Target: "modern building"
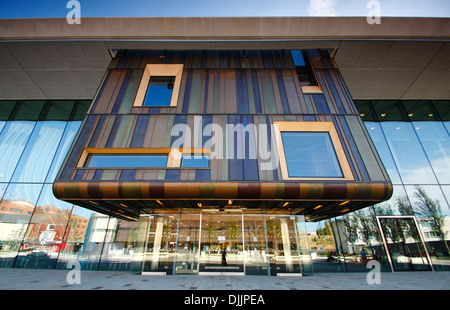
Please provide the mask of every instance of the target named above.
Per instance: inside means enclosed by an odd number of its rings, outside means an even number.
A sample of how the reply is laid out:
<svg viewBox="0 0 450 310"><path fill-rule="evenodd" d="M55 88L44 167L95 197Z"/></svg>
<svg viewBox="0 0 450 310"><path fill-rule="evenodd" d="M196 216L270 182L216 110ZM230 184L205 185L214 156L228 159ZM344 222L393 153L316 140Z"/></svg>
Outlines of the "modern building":
<svg viewBox="0 0 450 310"><path fill-rule="evenodd" d="M64 19L22 19L0 20L0 197L0 266L10 268L37 268L64 269L69 261L77 260L85 270L118 270L141 274L217 274L291 276L328 272L367 272L367 261L376 260L384 272L423 270L449 271L450 265L450 18L382 18L381 24L368 24L365 17L324 18L287 17L265 18L83 18L81 24L70 24Z"/></svg>

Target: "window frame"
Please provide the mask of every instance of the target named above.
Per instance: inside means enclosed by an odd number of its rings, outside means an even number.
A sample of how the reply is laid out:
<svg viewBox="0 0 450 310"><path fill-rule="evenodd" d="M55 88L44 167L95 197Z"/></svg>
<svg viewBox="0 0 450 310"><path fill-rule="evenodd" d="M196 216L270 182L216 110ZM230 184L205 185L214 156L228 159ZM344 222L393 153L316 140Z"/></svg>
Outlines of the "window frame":
<svg viewBox="0 0 450 310"><path fill-rule="evenodd" d="M206 167L181 167L181 163L182 155L188 154L209 156L210 152L210 149L196 148L182 148L178 149L172 148L85 148L82 153L76 167L78 169L118 169L122 169L121 167L116 167L112 168L108 167L87 167L89 155L95 154L98 155L138 155L168 155L166 166L162 167L127 167L123 169L163 169L169 168L192 169L210 169L210 164Z"/></svg>
<svg viewBox="0 0 450 310"><path fill-rule="evenodd" d="M331 181L344 180L342 181L354 180L354 177L344 150L333 122L325 121L314 122L302 121L281 121L273 123L275 138L277 146L279 158L280 167L283 180L308 181L316 180L325 181ZM282 139L281 132L326 132L329 134L343 177L290 177L288 171L287 163Z"/></svg>
<svg viewBox="0 0 450 310"><path fill-rule="evenodd" d="M147 64L144 69L143 75L141 79L135 99L133 103L133 107L164 107L168 108L177 106L178 100L181 84L181 79L183 71L183 64ZM170 105L166 106L167 105L145 106L143 105L151 77L174 77L174 85L172 91L172 95Z"/></svg>

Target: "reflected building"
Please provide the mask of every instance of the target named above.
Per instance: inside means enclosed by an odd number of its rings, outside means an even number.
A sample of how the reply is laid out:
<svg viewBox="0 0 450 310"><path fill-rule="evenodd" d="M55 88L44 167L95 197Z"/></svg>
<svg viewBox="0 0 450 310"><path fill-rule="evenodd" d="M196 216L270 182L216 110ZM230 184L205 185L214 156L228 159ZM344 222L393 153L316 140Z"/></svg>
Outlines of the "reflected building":
<svg viewBox="0 0 450 310"><path fill-rule="evenodd" d="M405 27L398 38L367 24L365 18L340 18L341 27L335 28L336 19L308 18L277 18L283 27L270 33L273 18L240 19L171 19L174 24L182 22L188 34L178 35L178 31L151 18L141 20L151 29L165 28L161 33L143 34L137 29L125 26L115 42L92 40L90 31L77 33L70 27L64 37L48 33L53 42L44 42L18 28L2 31L2 36L22 42L1 42L0 53L6 69L0 69L0 76L8 87L0 89L0 267L65 269L68 262L76 259L84 270L111 270L143 274L177 275L182 274L298 276L324 272L367 272L367 261L377 259L383 272L404 271L450 271L450 101L448 83L448 34L447 19L423 19L420 27ZM17 20L22 27L51 29L65 20L29 20ZM12 80L5 72L37 74L33 80ZM386 19L384 25L411 24L414 18ZM102 31L109 29L111 19L94 20ZM343 33L345 27L357 23L362 33ZM114 19L121 25L135 25L136 19ZM225 23L229 33L225 36L218 32L217 23ZM135 40L129 29L135 29L147 42ZM53 62L41 54L55 50ZM211 34L197 25L210 26ZM34 68L28 59L39 60ZM255 20L265 27L255 29ZM77 42L65 40L76 36Z"/></svg>

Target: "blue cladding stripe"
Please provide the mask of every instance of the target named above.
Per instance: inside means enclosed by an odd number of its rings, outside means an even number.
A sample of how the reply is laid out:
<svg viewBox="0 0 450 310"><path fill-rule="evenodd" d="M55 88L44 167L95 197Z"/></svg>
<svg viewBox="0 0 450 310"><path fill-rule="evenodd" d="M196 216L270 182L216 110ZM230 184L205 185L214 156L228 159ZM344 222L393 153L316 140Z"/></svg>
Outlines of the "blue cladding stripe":
<svg viewBox="0 0 450 310"><path fill-rule="evenodd" d="M187 115L175 115L173 126L177 125L178 124L187 124ZM176 135L172 136L171 145L173 145L174 141L175 141L180 137L181 133L178 135Z"/></svg>
<svg viewBox="0 0 450 310"><path fill-rule="evenodd" d="M123 81L118 95L115 102L111 113L118 113L119 110L123 100L125 94L128 87L129 81L130 83L130 78L132 74L133 70L129 70L126 75Z"/></svg>
<svg viewBox="0 0 450 310"><path fill-rule="evenodd" d="M204 90L205 88L204 95L203 112L203 113L207 113L208 98L209 88L209 69L207 69L203 74L205 78L205 85Z"/></svg>
<svg viewBox="0 0 450 310"><path fill-rule="evenodd" d="M122 170L120 176L120 180L124 180L133 181L135 178L136 170L132 169L124 169L126 170Z"/></svg>
<svg viewBox="0 0 450 310"><path fill-rule="evenodd" d="M175 181L180 180L181 170L179 169L168 169L166 172L165 180L170 181Z"/></svg>
<svg viewBox="0 0 450 310"><path fill-rule="evenodd" d="M276 70L276 74L278 85L279 90L282 103L282 105L284 112L282 113L289 114L290 112L290 110L286 92L284 83L283 78L281 72L281 70Z"/></svg>
<svg viewBox="0 0 450 310"><path fill-rule="evenodd" d="M187 76L186 80L185 91L183 100L182 113L188 113L189 109L190 94L192 85L193 70L192 69L188 69L190 70L187 70Z"/></svg>
<svg viewBox="0 0 450 310"><path fill-rule="evenodd" d="M313 95L312 95L317 111L320 114L329 114L330 112L329 108L324 95L320 94L315 94Z"/></svg>
<svg viewBox="0 0 450 310"><path fill-rule="evenodd" d="M341 100L336 88L334 84L334 82L328 71L322 71L323 75L325 75L327 81L332 93L333 93L333 97L338 107L339 112L342 113L346 113L346 112Z"/></svg>
<svg viewBox="0 0 450 310"><path fill-rule="evenodd" d="M255 104L255 112L258 113L262 113L262 107L261 103L260 90L259 83L258 74L256 70L252 70L252 79L254 96Z"/></svg>
<svg viewBox="0 0 450 310"><path fill-rule="evenodd" d="M197 169L195 175L195 180L198 181L210 181L210 170L208 169Z"/></svg>
<svg viewBox="0 0 450 310"><path fill-rule="evenodd" d="M131 148L138 148L143 146L143 141L144 141L143 137L145 137L145 133L146 133L150 118L150 115L139 115L137 118L136 125L134 129L134 131L132 135L132 139L130 145Z"/></svg>
<svg viewBox="0 0 450 310"><path fill-rule="evenodd" d="M97 138L98 140L99 135L103 128L103 126L106 120L109 116L107 115L101 115L95 127L95 129L91 137L90 138L88 145L88 147L96 147L97 143Z"/></svg>
<svg viewBox="0 0 450 310"><path fill-rule="evenodd" d="M207 125L212 124L212 122L213 116L209 114L204 114L206 115L202 115L202 132L205 132L205 130L204 130ZM203 135L202 136L202 146L204 146L207 140L208 141L211 137L205 134Z"/></svg>
<svg viewBox="0 0 450 310"><path fill-rule="evenodd" d="M266 123L268 127L268 134L267 134L271 152L272 154L272 161L275 157L275 156L274 152L278 152L277 147L274 143L274 142L272 138L272 128L270 128L272 122L269 116L270 115L266 115ZM273 169L273 178L274 180L278 180L278 173L277 169Z"/></svg>
<svg viewBox="0 0 450 310"><path fill-rule="evenodd" d="M230 137L227 131L227 146L233 141L233 148L234 152L233 154L227 153L229 166L228 164L229 174L229 180L244 180L244 159L237 159L237 155L240 150L242 152L241 147L238 143L237 134L233 132L234 137ZM233 125L239 124L241 120L239 115L228 115L228 124Z"/></svg>
<svg viewBox="0 0 450 310"><path fill-rule="evenodd" d="M109 136L105 147L110 148L112 147L119 127L122 119L122 115L117 115L113 125Z"/></svg>
<svg viewBox="0 0 450 310"><path fill-rule="evenodd" d="M244 165L244 180L259 180L258 173L258 168L257 159L250 158L250 155L256 155L258 150L257 149L256 141L257 137L255 132L253 132L253 138L254 139L250 140L250 134L246 134L242 136L245 140L245 149L244 151L245 157L243 165ZM253 116L249 115L241 115L241 121L244 127L250 124L253 124Z"/></svg>
<svg viewBox="0 0 450 310"><path fill-rule="evenodd" d="M238 113L249 113L249 102L247 85L246 72L245 70L237 70L236 73L236 85L237 99L237 103Z"/></svg>

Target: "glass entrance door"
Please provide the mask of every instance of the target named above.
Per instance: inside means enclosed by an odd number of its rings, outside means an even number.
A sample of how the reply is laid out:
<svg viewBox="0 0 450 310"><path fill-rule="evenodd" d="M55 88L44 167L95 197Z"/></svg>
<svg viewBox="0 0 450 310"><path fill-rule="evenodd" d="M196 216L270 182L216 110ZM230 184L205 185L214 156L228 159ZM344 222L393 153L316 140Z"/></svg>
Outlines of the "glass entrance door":
<svg viewBox="0 0 450 310"><path fill-rule="evenodd" d="M200 240L199 271L202 273L219 274L244 274L244 262L243 219L241 210L231 211L206 210L202 212Z"/></svg>
<svg viewBox="0 0 450 310"><path fill-rule="evenodd" d="M428 271L432 269L428 253L425 248L424 244L416 224L414 217L405 217L378 217L379 224L382 232L384 241L388 250L391 266L394 271L410 271L421 270Z"/></svg>

